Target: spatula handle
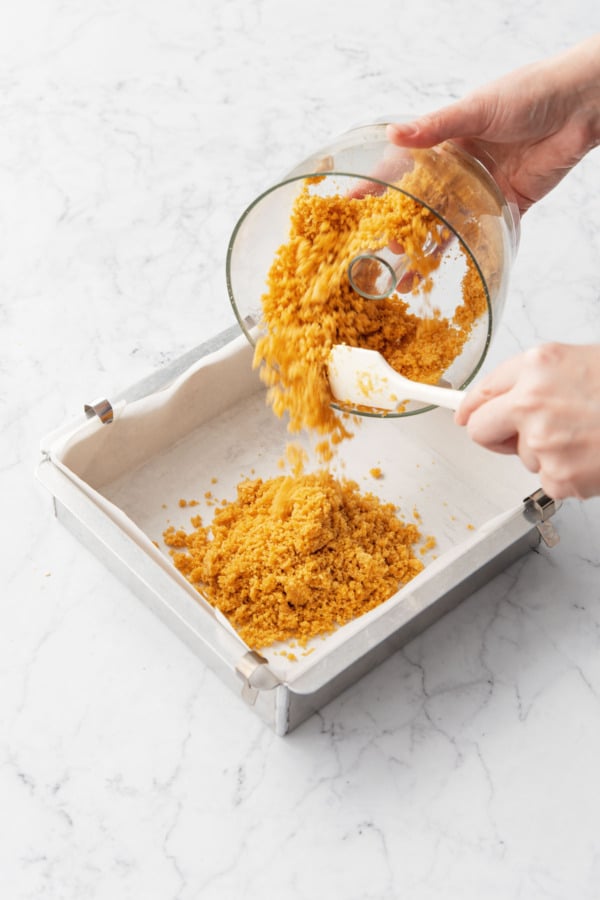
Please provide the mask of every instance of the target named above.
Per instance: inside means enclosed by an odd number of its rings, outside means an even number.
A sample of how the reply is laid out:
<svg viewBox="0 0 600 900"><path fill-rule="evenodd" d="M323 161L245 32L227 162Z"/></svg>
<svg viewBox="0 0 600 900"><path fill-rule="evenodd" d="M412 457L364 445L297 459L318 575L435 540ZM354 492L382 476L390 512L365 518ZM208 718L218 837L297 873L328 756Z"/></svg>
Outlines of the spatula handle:
<svg viewBox="0 0 600 900"><path fill-rule="evenodd" d="M417 397L423 402L430 403L437 406L448 408L456 411L464 398L464 392L459 390L431 385L420 385L422 396Z"/></svg>

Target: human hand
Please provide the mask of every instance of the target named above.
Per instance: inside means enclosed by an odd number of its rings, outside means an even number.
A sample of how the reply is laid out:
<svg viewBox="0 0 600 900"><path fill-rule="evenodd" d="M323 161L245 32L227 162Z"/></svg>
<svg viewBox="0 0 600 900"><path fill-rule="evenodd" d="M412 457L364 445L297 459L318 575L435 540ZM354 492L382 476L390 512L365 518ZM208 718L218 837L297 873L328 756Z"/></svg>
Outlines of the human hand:
<svg viewBox="0 0 600 900"><path fill-rule="evenodd" d="M428 147L451 139L485 162L500 186L512 194L521 214L546 194L576 165L589 150L600 143L600 34L557 56L519 69L475 91L460 101L408 123L388 125L388 137L393 144L414 148Z"/></svg>
<svg viewBox="0 0 600 900"><path fill-rule="evenodd" d="M472 440L491 450L503 453L517 453L528 469L539 474L541 486L551 498L560 499L572 496L582 498L600 495L600 345L574 346L554 343L540 346L506 361L484 378L466 394L455 417L457 424L466 426Z"/></svg>

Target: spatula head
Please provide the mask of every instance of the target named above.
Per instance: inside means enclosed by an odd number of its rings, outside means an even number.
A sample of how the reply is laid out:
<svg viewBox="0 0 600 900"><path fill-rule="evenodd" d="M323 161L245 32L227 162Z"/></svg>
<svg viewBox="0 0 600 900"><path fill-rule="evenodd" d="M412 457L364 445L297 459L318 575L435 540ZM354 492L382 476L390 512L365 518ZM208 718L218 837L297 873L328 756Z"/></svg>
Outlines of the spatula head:
<svg viewBox="0 0 600 900"><path fill-rule="evenodd" d="M459 390L413 381L404 377L389 365L382 355L377 351L340 344L333 346L330 352L328 364L328 376L333 396L341 403L373 408L385 411L404 411L405 404L411 400L457 410L464 396Z"/></svg>
<svg viewBox="0 0 600 900"><path fill-rule="evenodd" d="M377 351L340 344L332 346L328 362L328 378L334 398L341 403L357 406L367 406L389 411L394 411L405 403L411 395L409 382L396 372ZM399 395L398 389L402 384L405 380L409 389L404 396Z"/></svg>

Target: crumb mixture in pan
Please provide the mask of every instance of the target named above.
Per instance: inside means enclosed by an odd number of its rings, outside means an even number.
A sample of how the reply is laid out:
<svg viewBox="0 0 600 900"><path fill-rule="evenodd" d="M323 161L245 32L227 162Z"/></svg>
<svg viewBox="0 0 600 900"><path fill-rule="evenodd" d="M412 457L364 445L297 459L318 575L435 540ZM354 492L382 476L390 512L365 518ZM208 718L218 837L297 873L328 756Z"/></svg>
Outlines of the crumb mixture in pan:
<svg viewBox="0 0 600 900"><path fill-rule="evenodd" d="M402 523L393 504L383 502L370 493L361 493L355 482L337 479L325 471L240 482L236 500L217 510L211 525L205 528L199 516L192 519L192 532L168 528L163 538L173 550L174 564L212 604L222 611L249 647L259 649L293 637L303 646L309 637L328 632L382 603L423 569L423 562L415 556L414 546L421 539L416 525Z"/></svg>

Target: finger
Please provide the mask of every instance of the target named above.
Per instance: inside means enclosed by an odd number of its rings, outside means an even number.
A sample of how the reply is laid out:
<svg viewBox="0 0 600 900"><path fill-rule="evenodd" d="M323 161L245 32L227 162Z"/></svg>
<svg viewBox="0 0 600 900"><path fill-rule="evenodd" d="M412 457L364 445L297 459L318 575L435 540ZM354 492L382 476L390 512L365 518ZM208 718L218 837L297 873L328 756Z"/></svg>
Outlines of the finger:
<svg viewBox="0 0 600 900"><path fill-rule="evenodd" d="M478 408L471 414L467 427L469 435L474 442L494 452L505 453L517 453L528 470L534 472L538 472L540 468L540 462L536 453L528 444L526 433L522 428L519 416L515 409L513 394L509 391L493 398Z"/></svg>
<svg viewBox="0 0 600 900"><path fill-rule="evenodd" d="M399 279L395 289L400 293L409 293L416 289L425 276L415 268L408 268ZM438 234L435 240L440 242L435 244L433 248L425 251L425 256L436 261L435 268L439 266L443 256L447 249L455 239L455 235L449 232L448 236L442 239ZM404 247L397 241L391 240L388 245L391 250L398 255L404 254ZM429 237L427 237L425 242L429 241Z"/></svg>
<svg viewBox="0 0 600 900"><path fill-rule="evenodd" d="M489 400L471 412L466 428L471 439L489 449L494 449L510 441L515 441L515 437L518 436L518 429L509 395L502 394Z"/></svg>
<svg viewBox="0 0 600 900"><path fill-rule="evenodd" d="M420 275L412 270L409 270L403 274L396 285L396 292L402 294L409 294L417 287L422 279Z"/></svg>
<svg viewBox="0 0 600 900"><path fill-rule="evenodd" d="M347 197L351 199L363 199L368 196L380 196L384 194L387 189L387 186L377 181L365 178L358 181L356 183L347 193Z"/></svg>
<svg viewBox="0 0 600 900"><path fill-rule="evenodd" d="M399 255L404 255L404 248L403 244L398 241L394 239L391 239L388 244L389 248L394 254Z"/></svg>
<svg viewBox="0 0 600 900"><path fill-rule="evenodd" d="M471 416L475 411L495 397L506 393L513 388L522 370L524 365L522 356L516 356L502 362L495 369L480 380L477 384L467 391L454 418L459 425L467 425Z"/></svg>
<svg viewBox="0 0 600 900"><path fill-rule="evenodd" d="M401 151L396 147L387 146L384 158L374 165L368 176L358 181L348 193L349 198L361 199L369 195L379 196L387 191L389 184L395 183L408 171L413 167L413 161L411 156Z"/></svg>
<svg viewBox="0 0 600 900"><path fill-rule="evenodd" d="M494 445L491 445L487 448L494 452L507 455L517 455L518 451L519 435L515 433L514 435Z"/></svg>
<svg viewBox="0 0 600 900"><path fill-rule="evenodd" d="M394 123L387 126L387 138L394 144L413 147L429 147L451 138L464 137L479 137L485 133L490 123L490 111L483 100L476 97L468 98L406 123Z"/></svg>
<svg viewBox="0 0 600 900"><path fill-rule="evenodd" d="M546 494L556 500L562 500L568 497L576 497L583 499L588 496L583 485L577 484L563 473L558 476L556 467L544 464L539 471L540 479L540 485Z"/></svg>

